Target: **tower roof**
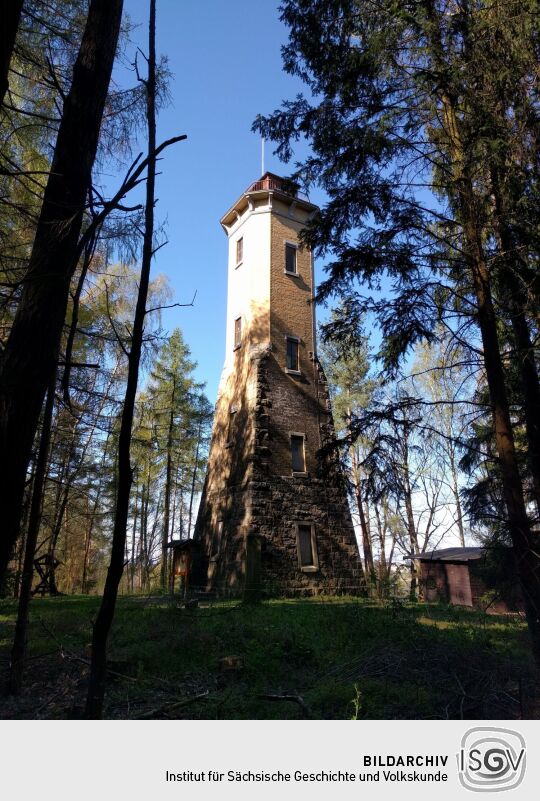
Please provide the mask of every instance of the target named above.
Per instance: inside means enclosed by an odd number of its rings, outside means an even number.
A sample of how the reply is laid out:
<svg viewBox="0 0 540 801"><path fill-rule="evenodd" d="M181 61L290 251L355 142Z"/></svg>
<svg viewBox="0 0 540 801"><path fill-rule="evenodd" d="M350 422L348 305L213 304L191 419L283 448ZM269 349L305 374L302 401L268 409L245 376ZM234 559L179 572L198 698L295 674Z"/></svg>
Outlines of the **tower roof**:
<svg viewBox="0 0 540 801"><path fill-rule="evenodd" d="M267 171L261 178L250 185L246 191L247 193L256 191L265 190L279 191L296 198L299 197L299 185L290 180Z"/></svg>
<svg viewBox="0 0 540 801"><path fill-rule="evenodd" d="M250 198L267 195L273 195L279 199L311 212L316 210L317 206L309 201L306 195L299 191L299 185L288 179L266 171L259 179L251 184L225 214L220 221L225 231L244 212L250 203Z"/></svg>

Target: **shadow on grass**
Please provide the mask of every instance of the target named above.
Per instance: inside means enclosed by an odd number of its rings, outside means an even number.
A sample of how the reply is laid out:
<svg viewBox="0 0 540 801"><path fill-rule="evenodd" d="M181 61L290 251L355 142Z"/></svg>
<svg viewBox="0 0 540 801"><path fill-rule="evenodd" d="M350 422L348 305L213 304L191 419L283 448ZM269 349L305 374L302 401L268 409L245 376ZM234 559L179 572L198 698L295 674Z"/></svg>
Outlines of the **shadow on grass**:
<svg viewBox="0 0 540 801"><path fill-rule="evenodd" d="M111 717L167 717L245 719L293 718L426 719L509 719L529 716L527 702L533 675L525 623L519 618L492 616L469 610L420 604L395 607L350 598L277 600L247 607L231 602L188 610L169 603L167 599L121 598L113 629L110 653L111 666L117 675L110 676L107 714ZM84 688L92 622L100 599L89 597L64 597L33 601L31 611L29 680L39 687L39 670L54 690L56 670L78 663L74 694L55 709L45 707L43 716L77 716ZM6 666L16 609L13 602L0 602L0 658ZM32 716L32 699L28 694L21 708L12 706L4 716ZM63 653L57 666L53 649ZM50 661L48 670L43 671L43 663Z"/></svg>

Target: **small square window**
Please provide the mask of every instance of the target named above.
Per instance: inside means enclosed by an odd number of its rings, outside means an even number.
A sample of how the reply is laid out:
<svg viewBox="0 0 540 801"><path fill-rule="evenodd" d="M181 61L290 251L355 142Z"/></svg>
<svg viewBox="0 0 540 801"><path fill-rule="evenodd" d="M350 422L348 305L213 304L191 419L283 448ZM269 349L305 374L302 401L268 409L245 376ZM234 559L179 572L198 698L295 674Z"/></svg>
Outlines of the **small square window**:
<svg viewBox="0 0 540 801"><path fill-rule="evenodd" d="M242 338L242 322L241 317L237 317L234 322L234 348L236 349L241 346Z"/></svg>
<svg viewBox="0 0 540 801"><path fill-rule="evenodd" d="M299 343L298 339L291 337L287 337L286 342L286 365L288 370L295 371L299 371Z"/></svg>
<svg viewBox="0 0 540 801"><path fill-rule="evenodd" d="M285 243L285 272L293 274L297 274L297 248L295 244Z"/></svg>
<svg viewBox="0 0 540 801"><path fill-rule="evenodd" d="M296 526L297 540L297 548L299 567L303 570L310 571L314 571L318 569L318 558L315 533L315 526L311 523L298 523Z"/></svg>
<svg viewBox="0 0 540 801"><path fill-rule="evenodd" d="M291 435L291 449L292 469L293 473L301 473L305 472L305 460L304 439L304 435Z"/></svg>
<svg viewBox="0 0 540 801"><path fill-rule="evenodd" d="M236 241L236 262L237 266L242 263L243 259L243 236Z"/></svg>

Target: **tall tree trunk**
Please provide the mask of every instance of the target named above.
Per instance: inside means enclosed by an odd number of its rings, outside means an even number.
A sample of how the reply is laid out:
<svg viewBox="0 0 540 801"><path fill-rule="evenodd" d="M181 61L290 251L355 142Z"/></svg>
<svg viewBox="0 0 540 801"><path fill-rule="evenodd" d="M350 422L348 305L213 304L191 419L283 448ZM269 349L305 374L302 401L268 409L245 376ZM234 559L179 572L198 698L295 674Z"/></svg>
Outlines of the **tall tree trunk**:
<svg viewBox="0 0 540 801"><path fill-rule="evenodd" d="M56 566L55 568L56 552L58 542L67 511L68 502L71 485L71 480L68 478L65 483L59 508L58 508L56 517L48 548L48 554L49 562L48 566L49 574L48 586L50 596L56 596L60 594L57 587L56 580Z"/></svg>
<svg viewBox="0 0 540 801"><path fill-rule="evenodd" d="M511 315L512 327L518 350L518 363L520 374L527 441L527 457L532 478L532 483L538 518L540 519L540 387L533 346L523 304L522 308L515 308L515 303Z"/></svg>
<svg viewBox="0 0 540 801"><path fill-rule="evenodd" d="M34 484L36 467L34 462L28 487L27 496L23 508L22 527L20 539L20 545L17 563L17 569L14 584L14 598L19 598L23 569L26 546L26 539Z"/></svg>
<svg viewBox="0 0 540 801"><path fill-rule="evenodd" d="M8 0L3 5L1 16L0 35L0 105L2 105L4 100L5 95L9 87L9 68L13 52L23 6L23 0Z"/></svg>
<svg viewBox="0 0 540 801"><path fill-rule="evenodd" d="M132 532L131 545L130 574L130 591L133 595L134 591L135 560L136 548L136 539L139 503L138 492L138 485L135 496L134 516Z"/></svg>
<svg viewBox="0 0 540 801"><path fill-rule="evenodd" d="M164 518L162 534L161 561L161 587L165 592L168 588L169 584L168 577L168 549L171 496L172 472L172 456L174 417L175 387L175 379L173 379L173 388L167 440L167 456L164 509Z"/></svg>
<svg viewBox="0 0 540 801"><path fill-rule="evenodd" d="M129 355L127 384L122 413L118 449L118 482L111 557L101 604L93 629L91 666L86 708L86 715L90 718L100 718L102 714L106 674L106 656L107 644L116 604L119 584L122 578L131 486L133 478L130 455L130 450L139 368L143 343L144 327L153 247L156 160L156 113L155 109L156 77L155 30L156 0L150 0L148 75L146 82L148 138L148 169L146 189L145 224L140 280Z"/></svg>
<svg viewBox="0 0 540 801"><path fill-rule="evenodd" d="M376 522L376 535L378 540L379 546L378 573L378 581L377 583L378 597L383 598L387 596L388 592L387 581L388 577L387 574L386 555L385 551L386 543L386 532L382 525L378 508L376 502L373 505Z"/></svg>
<svg viewBox="0 0 540 801"><path fill-rule="evenodd" d="M461 547L465 547L465 540L463 520L463 514L459 490L457 472L455 461L454 447L451 443L449 451L450 469L452 481L452 491L456 508L456 514Z"/></svg>
<svg viewBox="0 0 540 801"><path fill-rule="evenodd" d="M410 481L409 458L409 434L407 424L404 424L402 434L402 457L403 461L402 465L403 477L403 498L405 506L406 518L411 560L410 561L410 567L411 575L409 595L411 600L417 600L417 595L421 595L421 589L418 579L418 570L416 561L414 556L420 552L416 524L414 518L412 499L412 490Z"/></svg>
<svg viewBox="0 0 540 801"><path fill-rule="evenodd" d="M49 595L54 596L60 594L56 584L56 570L55 563L57 546L67 513L70 493L78 472L83 462L86 451L90 442L90 437L83 448L78 465L70 472L70 466L75 455L77 440L77 422L73 419L72 424L70 441L58 486L57 501L54 517L54 523L48 548L49 566Z"/></svg>
<svg viewBox="0 0 540 801"><path fill-rule="evenodd" d="M470 263L478 307L478 320L482 338L486 375L489 391L498 457L502 478L503 492L517 569L524 595L527 621L536 662L540 669L540 559L538 555L538 545L534 542L526 510L511 421L504 371L501 358L496 319L491 294L489 274L486 264L480 256L481 244L478 238L474 240L472 224L465 219L466 238L471 251Z"/></svg>
<svg viewBox="0 0 540 801"><path fill-rule="evenodd" d="M22 688L27 639L28 616L34 568L34 560L41 519L43 493L50 440L52 417L56 380L56 373L54 373L47 393L39 448L35 472L26 543L24 562L15 632L11 656L11 665L8 686L8 691L14 694L18 694Z"/></svg>
<svg viewBox="0 0 540 801"><path fill-rule="evenodd" d="M379 542L379 565L384 574L386 570L386 555L385 551L386 541L386 531L382 524L378 507L375 502L373 505L377 526L377 535Z"/></svg>
<svg viewBox="0 0 540 801"><path fill-rule="evenodd" d="M203 421L201 419L199 423L195 458L192 476L191 485L189 506L188 515L188 525L187 538L191 538L193 505L194 500L196 480L198 468L199 454L200 446L201 442Z"/></svg>
<svg viewBox="0 0 540 801"><path fill-rule="evenodd" d="M355 498L359 515L362 538L366 577L368 581L372 583L376 582L376 577L370 533L363 504L360 481L359 469L354 445L350 448L351 464Z"/></svg>
<svg viewBox="0 0 540 801"><path fill-rule="evenodd" d="M527 441L527 457L532 479L533 493L537 510L537 514L540 520L540 386L533 344L526 315L528 306L525 288L520 282L521 275L516 275L512 267L512 263L516 265L518 272L525 276L527 272L527 265L522 262L507 223L499 176L497 169L492 169L490 175L492 192L494 199L494 221L498 243L504 265L502 280L504 295L502 302L508 305L513 335L517 350L517 365L519 370Z"/></svg>
<svg viewBox="0 0 540 801"><path fill-rule="evenodd" d="M148 585L148 548L147 544L148 540L148 510L149 488L143 483L141 494L141 530L140 537L141 559L141 590L146 592Z"/></svg>
<svg viewBox="0 0 540 801"><path fill-rule="evenodd" d="M65 101L52 163L22 294L8 340L0 358L0 505L3 521L0 543L0 581L5 573L19 530L27 468L46 389L53 373L66 313L70 281L77 263L78 241L97 148L102 118L119 34L123 0L91 0L86 24L74 69L71 89Z"/></svg>
<svg viewBox="0 0 540 801"><path fill-rule="evenodd" d="M103 483L99 481L97 488L92 510L89 521L85 542L83 566L82 579L82 594L88 594L88 575L90 555L94 525L95 525L96 516L100 501L102 491ZM111 434L109 430L104 444L99 473L101 476L108 457L108 451Z"/></svg>
<svg viewBox="0 0 540 801"><path fill-rule="evenodd" d="M526 615L535 661L540 669L540 559L538 555L538 545L532 533L526 509L513 432L497 327L497 321L492 298L490 274L484 258L481 232L477 223L474 193L471 180L465 175L460 183L460 208L468 261L477 302L477 317L482 339L484 363L490 398L498 459L501 471L503 492L507 513L509 533L512 541L517 573L519 577L525 601Z"/></svg>
<svg viewBox="0 0 540 801"><path fill-rule="evenodd" d="M484 257L481 224L466 152L462 142L455 98L442 77L447 74L441 35L440 17L433 0L424 0L429 26L429 35L435 63L442 80L440 90L443 109L443 123L449 142L449 148L455 180L456 200L463 232L466 258L477 302L477 318L483 345L483 358L490 399L498 460L501 472L503 493L507 514L507 523L513 547L517 573L522 587L533 654L537 665L540 669L540 562L537 539L533 536L526 509L512 426L491 287L489 270Z"/></svg>

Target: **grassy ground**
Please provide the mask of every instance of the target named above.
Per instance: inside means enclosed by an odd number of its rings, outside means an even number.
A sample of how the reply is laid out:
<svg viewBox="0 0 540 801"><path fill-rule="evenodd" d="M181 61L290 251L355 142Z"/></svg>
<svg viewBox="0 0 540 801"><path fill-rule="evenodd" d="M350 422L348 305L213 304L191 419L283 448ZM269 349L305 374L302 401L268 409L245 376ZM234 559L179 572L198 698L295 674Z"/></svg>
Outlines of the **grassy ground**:
<svg viewBox="0 0 540 801"><path fill-rule="evenodd" d="M417 604L399 607L352 599L275 600L252 608L230 602L189 610L159 599L123 598L120 602L112 633L106 716L116 718L283 719L309 717L320 719L438 719L453 718L482 719L532 717L529 701L532 667L528 652L526 627L522 620L447 607ZM32 601L27 678L24 694L18 699L0 698L0 718L80 717L83 710L92 622L99 600L91 597L65 597ZM13 601L0 601L0 672L7 669L16 608Z"/></svg>

